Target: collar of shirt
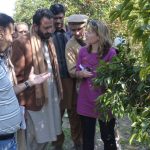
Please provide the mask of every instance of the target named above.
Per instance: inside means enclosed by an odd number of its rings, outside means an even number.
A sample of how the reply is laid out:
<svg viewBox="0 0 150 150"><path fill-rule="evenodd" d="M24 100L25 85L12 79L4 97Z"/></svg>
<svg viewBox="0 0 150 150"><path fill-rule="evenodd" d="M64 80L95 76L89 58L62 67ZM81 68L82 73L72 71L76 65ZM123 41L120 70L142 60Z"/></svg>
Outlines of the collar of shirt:
<svg viewBox="0 0 150 150"><path fill-rule="evenodd" d="M55 30L55 32L53 33L62 32L62 33L66 32L64 29L59 29L61 30Z"/></svg>
<svg viewBox="0 0 150 150"><path fill-rule="evenodd" d="M8 50L3 51L5 52L0 53L0 58L2 59L6 59L8 56L8 52L9 54Z"/></svg>
<svg viewBox="0 0 150 150"><path fill-rule="evenodd" d="M65 24L62 29L58 30L56 29L55 28L54 33L57 32L67 32L68 30L68 28Z"/></svg>

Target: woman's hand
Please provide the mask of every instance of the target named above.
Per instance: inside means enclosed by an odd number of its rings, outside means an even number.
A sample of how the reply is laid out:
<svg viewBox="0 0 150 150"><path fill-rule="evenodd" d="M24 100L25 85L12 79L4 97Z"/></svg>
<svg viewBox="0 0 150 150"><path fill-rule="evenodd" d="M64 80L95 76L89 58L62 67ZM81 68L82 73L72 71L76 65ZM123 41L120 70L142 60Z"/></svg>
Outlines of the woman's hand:
<svg viewBox="0 0 150 150"><path fill-rule="evenodd" d="M43 83L44 81L50 77L50 73L48 73L46 72L38 75L34 74L34 68L32 67L29 75L28 82L30 87L35 85Z"/></svg>
<svg viewBox="0 0 150 150"><path fill-rule="evenodd" d="M90 72L86 70L83 70L78 72L80 77L83 78L88 78L92 76L93 74Z"/></svg>

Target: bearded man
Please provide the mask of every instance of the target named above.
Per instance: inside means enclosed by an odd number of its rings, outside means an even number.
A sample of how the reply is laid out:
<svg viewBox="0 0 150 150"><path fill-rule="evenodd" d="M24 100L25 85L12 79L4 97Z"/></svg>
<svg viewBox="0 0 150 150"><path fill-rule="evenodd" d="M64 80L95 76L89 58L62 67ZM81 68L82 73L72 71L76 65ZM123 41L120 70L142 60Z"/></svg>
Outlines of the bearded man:
<svg viewBox="0 0 150 150"><path fill-rule="evenodd" d="M50 10L46 9L40 9L35 12L33 19L33 24L31 28L31 32L29 34L25 35L21 38L14 41L13 46L13 50L12 61L15 67L15 70L18 81L18 83L25 81L28 77L32 66L34 66L35 72L36 73L50 72L51 76L49 80L44 84L40 86L36 86L35 88L31 88L20 94L19 97L20 105L25 106L26 110L26 122L27 126L26 133L27 131L26 137L28 150L45 150L49 141L56 141L57 135L61 134L61 121L59 105L60 100L62 97L62 87L60 77L58 64L54 46L51 37L53 26L53 16Z"/></svg>

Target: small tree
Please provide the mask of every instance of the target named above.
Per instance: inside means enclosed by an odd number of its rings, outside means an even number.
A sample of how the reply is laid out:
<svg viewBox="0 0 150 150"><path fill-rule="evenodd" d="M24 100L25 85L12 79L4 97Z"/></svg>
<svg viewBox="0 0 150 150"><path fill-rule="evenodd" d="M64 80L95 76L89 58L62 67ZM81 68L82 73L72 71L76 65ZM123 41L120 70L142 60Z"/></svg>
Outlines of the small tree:
<svg viewBox="0 0 150 150"><path fill-rule="evenodd" d="M100 66L97 70L99 75L97 79L95 79L95 85L104 85L107 89L106 93L98 98L98 105L100 112L107 112L110 108L114 115L118 117L122 117L126 114L128 114L132 122L132 135L130 139L130 144L134 138L139 141L144 143L150 147L150 74L149 76L150 70L150 27L149 23L150 9L150 5L149 0L125 0L120 4L110 13L110 17L111 21L118 20L125 26L124 31L126 32L125 36L128 41L126 45L118 47L119 54L113 59L111 63L100 62ZM129 48L132 47L132 49L134 44L136 44L136 51ZM133 44L130 47L129 43Z"/></svg>

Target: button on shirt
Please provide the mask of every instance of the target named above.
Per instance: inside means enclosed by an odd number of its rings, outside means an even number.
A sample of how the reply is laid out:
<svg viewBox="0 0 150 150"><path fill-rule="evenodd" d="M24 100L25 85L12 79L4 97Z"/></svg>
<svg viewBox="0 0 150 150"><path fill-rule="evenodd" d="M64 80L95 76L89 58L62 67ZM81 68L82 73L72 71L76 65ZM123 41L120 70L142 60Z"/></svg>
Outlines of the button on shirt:
<svg viewBox="0 0 150 150"><path fill-rule="evenodd" d="M0 135L4 134L15 133L20 127L21 120L21 116L19 104L15 93L13 87L13 85L10 79L9 72L9 71L6 64L5 63L5 59L1 57L0 58Z"/></svg>

